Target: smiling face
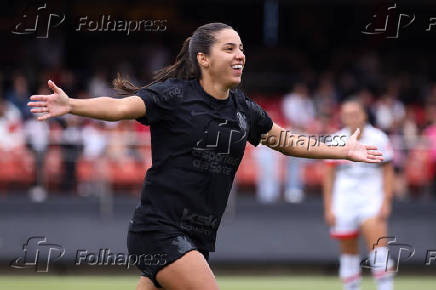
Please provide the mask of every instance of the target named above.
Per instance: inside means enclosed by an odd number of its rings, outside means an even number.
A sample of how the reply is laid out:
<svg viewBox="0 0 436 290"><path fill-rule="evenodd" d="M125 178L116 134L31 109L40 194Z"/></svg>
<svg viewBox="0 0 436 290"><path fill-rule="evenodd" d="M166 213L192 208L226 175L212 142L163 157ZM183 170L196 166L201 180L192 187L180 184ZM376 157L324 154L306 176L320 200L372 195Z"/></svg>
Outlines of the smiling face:
<svg viewBox="0 0 436 290"><path fill-rule="evenodd" d="M242 72L245 64L245 56L243 52L243 46L240 38L237 32L232 29L223 29L215 34L215 42L210 49L209 54L207 55L203 53L198 53L197 59L201 69L203 77L207 76L225 87L230 88L237 86L241 81Z"/></svg>

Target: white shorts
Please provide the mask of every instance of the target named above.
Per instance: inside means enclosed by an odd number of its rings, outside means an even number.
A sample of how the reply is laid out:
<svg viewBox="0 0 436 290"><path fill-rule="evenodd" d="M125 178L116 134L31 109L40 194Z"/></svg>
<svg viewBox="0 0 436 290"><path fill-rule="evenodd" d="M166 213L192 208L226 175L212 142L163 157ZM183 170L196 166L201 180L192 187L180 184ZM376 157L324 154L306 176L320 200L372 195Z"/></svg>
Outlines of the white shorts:
<svg viewBox="0 0 436 290"><path fill-rule="evenodd" d="M382 202L382 198L377 196L373 196L370 198L352 198L349 196L333 196L333 205L332 209L336 219L335 226L331 227L330 232L331 237L339 239L358 237L360 225L366 220L377 215L380 209Z"/></svg>

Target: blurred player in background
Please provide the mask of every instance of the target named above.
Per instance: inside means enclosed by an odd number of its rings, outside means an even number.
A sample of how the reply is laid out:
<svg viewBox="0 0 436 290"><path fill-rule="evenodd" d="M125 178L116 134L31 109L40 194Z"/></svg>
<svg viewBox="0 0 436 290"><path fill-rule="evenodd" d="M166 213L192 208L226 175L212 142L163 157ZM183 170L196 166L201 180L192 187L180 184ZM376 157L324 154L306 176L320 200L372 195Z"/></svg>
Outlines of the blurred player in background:
<svg viewBox="0 0 436 290"><path fill-rule="evenodd" d="M209 252L214 252L216 236L236 172L243 155L247 141L256 146L261 143L286 155L311 158L345 159L355 161L378 163L384 159L375 146L363 145L356 141L358 130L350 137L346 145L339 147L331 147L321 143L308 149L309 138L302 138L300 143L283 142L283 129L272 121L266 112L237 88L240 82L245 62L242 43L238 34L232 27L222 23L210 23L197 28L191 37L186 39L175 63L159 71L152 84L139 88L128 81L117 78L113 84L127 97L119 99L106 97L87 99L71 98L51 81L47 82L54 93L49 95L33 95L28 105L34 107L31 112L43 114L37 118L43 120L69 113L109 121L133 119L151 127L152 167L147 170L145 181L141 194L141 199L130 222L128 237L129 254L139 258L137 265L142 273L137 289L143 290L161 288L167 289L216 290L218 286L208 263Z"/></svg>
<svg viewBox="0 0 436 290"><path fill-rule="evenodd" d="M393 264L388 254L386 239L379 239L387 236L387 220L391 211L393 179L393 167L391 163L393 156L393 152L386 134L367 123L367 115L363 106L356 98L344 102L341 109L341 116L345 127L334 135L348 135L359 127L361 133L358 140L364 144L375 144L383 153L385 158L384 163L373 164L361 163L353 163L345 160L341 161L326 160L327 168L324 183L324 205L326 222L331 228L330 232L332 237L338 239L340 244L340 264L339 275L344 285L345 290L359 290L361 277L358 239L359 233L362 233L369 251L369 261L373 276L376 282L378 290L393 290L393 274L391 270Z"/></svg>

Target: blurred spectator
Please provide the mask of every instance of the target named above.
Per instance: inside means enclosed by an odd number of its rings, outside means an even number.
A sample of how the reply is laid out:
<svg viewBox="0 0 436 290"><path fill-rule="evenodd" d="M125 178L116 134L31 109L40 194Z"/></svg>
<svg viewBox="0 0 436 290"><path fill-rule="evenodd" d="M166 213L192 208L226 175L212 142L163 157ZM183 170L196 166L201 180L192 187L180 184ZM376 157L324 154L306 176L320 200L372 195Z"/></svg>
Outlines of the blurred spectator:
<svg viewBox="0 0 436 290"><path fill-rule="evenodd" d="M81 152L83 141L82 135L81 120L80 118L74 115L66 115L66 117L62 119L62 125L64 126L61 139L62 155L63 160L64 164L64 169L63 190L68 193L74 193L76 189L77 180L76 171L77 162Z"/></svg>
<svg viewBox="0 0 436 290"><path fill-rule="evenodd" d="M254 156L256 160L257 166L256 191L256 197L259 202L264 203L270 203L278 201L280 194L279 169L279 153L271 149L266 146L259 146L254 149Z"/></svg>
<svg viewBox="0 0 436 290"><path fill-rule="evenodd" d="M25 149L25 140L24 133L22 129L22 123L19 111L12 103L0 97L0 176L0 189L6 187L10 184L17 183L21 175L26 178L31 175L32 167L32 161L29 159Z"/></svg>
<svg viewBox="0 0 436 290"><path fill-rule="evenodd" d="M85 126L82 133L83 139L83 154L82 165L87 166L89 170L84 173L92 176L81 176L78 188L78 193L83 196L92 195L90 194L96 195L106 193L110 191L109 186L110 178L108 170L108 163L105 155L108 141L108 138L105 127L105 122L93 120L91 119Z"/></svg>
<svg viewBox="0 0 436 290"><path fill-rule="evenodd" d="M253 149L253 156L256 162L257 167L255 187L256 185L256 197L259 202L264 203L270 203L278 201L280 194L281 185L280 182L280 153L265 146L258 146ZM280 107L274 108L269 108L268 113L273 120L280 125Z"/></svg>
<svg viewBox="0 0 436 290"><path fill-rule="evenodd" d="M315 109L317 116L321 117L330 118L334 113L337 103L338 98L335 86L334 85L332 77L330 74L326 74L321 77L318 87L314 93L314 101Z"/></svg>
<svg viewBox="0 0 436 290"><path fill-rule="evenodd" d="M433 171L431 175L432 175L431 187L430 188L432 193L435 198L436 196L436 103L434 104L428 108L428 115L430 119L430 125L424 130L423 135L427 142L427 145L429 149L430 153L431 163L432 163L431 170Z"/></svg>
<svg viewBox="0 0 436 290"><path fill-rule="evenodd" d="M29 101L29 95L30 97L28 86L28 82L25 76L21 73L17 73L13 75L12 84L12 90L7 93L6 98L16 106L19 110L21 114L21 117L25 120L32 117L30 110L27 106L27 102Z"/></svg>
<svg viewBox="0 0 436 290"><path fill-rule="evenodd" d="M135 150L130 146L136 144L136 137L135 132L133 126L133 122L129 121L121 121L116 123L110 123L108 141L107 154L111 161L122 163L125 162L134 161L136 156Z"/></svg>
<svg viewBox="0 0 436 290"><path fill-rule="evenodd" d="M398 98L398 86L392 82L386 91L377 102L375 108L376 122L376 126L388 133L392 133L397 132L400 127L405 115L405 109L403 104Z"/></svg>
<svg viewBox="0 0 436 290"><path fill-rule="evenodd" d="M284 96L283 107L283 111L289 127L292 134L307 133L307 129L311 126L315 119L315 107L312 99L310 98L307 86L303 83L296 83L291 93ZM287 157L287 166L285 190L285 194L284 195L285 201L294 203L301 202L304 198L302 178L302 170L305 160L301 158L293 157Z"/></svg>
<svg viewBox="0 0 436 290"><path fill-rule="evenodd" d="M88 89L89 91L89 95L92 97L110 96L112 94L112 90L109 86L111 84L107 81L107 77L105 71L102 69L96 71L96 72L91 79Z"/></svg>
<svg viewBox="0 0 436 290"><path fill-rule="evenodd" d="M104 155L106 153L106 149L108 144L108 139L107 135L105 131L105 123L101 121L90 120L90 121L83 129L82 135L83 137L83 155L84 159L89 160L93 160Z"/></svg>
<svg viewBox="0 0 436 290"><path fill-rule="evenodd" d="M44 169L44 162L46 154L48 149L49 141L49 135L50 131L49 126L47 122L41 122L32 117L28 119L25 123L25 131L27 143L33 152L34 155L36 168L40 169ZM44 187L44 183L43 170L35 170L35 183L33 187L29 192L32 200L40 202L44 200L47 196L46 190ZM42 86L38 89L37 94L48 94L50 93L46 86Z"/></svg>
<svg viewBox="0 0 436 290"><path fill-rule="evenodd" d="M23 150L25 145L25 137L24 132L22 129L23 124L22 123L20 112L12 103L0 97L0 152L6 152L6 155L1 154L6 158L12 151Z"/></svg>

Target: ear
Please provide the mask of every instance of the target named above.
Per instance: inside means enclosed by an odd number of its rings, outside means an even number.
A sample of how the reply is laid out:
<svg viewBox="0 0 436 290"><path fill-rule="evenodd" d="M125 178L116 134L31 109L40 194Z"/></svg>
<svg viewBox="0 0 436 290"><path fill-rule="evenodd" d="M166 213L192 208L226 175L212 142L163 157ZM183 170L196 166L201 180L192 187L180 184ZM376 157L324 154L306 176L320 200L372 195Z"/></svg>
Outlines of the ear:
<svg viewBox="0 0 436 290"><path fill-rule="evenodd" d="M197 55L197 60L200 67L207 68L209 67L209 60L207 56L206 55L206 54L199 52Z"/></svg>

